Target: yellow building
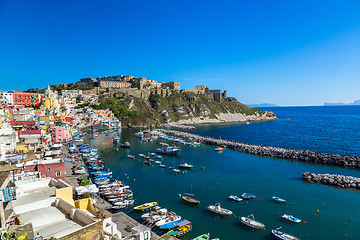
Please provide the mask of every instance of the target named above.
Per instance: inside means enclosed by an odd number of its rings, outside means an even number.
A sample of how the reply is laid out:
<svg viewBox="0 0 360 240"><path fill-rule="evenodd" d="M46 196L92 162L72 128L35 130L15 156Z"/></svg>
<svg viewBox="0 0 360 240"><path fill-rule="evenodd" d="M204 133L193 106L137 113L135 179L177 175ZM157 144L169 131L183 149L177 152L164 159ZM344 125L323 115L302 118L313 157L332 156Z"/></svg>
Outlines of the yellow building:
<svg viewBox="0 0 360 240"><path fill-rule="evenodd" d="M54 108L59 109L59 103L54 92L51 90L49 86L48 87L45 91L44 96L44 97L41 102L42 105L47 109L49 109Z"/></svg>

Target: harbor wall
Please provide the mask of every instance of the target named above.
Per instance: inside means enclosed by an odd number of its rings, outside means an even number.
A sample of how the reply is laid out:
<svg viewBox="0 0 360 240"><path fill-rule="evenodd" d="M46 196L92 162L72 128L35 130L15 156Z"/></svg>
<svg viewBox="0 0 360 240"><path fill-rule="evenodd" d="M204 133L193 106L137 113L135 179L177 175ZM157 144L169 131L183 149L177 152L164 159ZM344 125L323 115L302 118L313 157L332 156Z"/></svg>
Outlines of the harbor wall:
<svg viewBox="0 0 360 240"><path fill-rule="evenodd" d="M181 138L188 141L194 141L216 146L223 147L234 150L244 152L249 154L293 160L301 161L311 163L332 165L350 167L356 168L360 168L360 156L353 156L337 154L331 154L312 151L304 150L299 150L287 149L262 145L255 145L238 142L230 140L226 140L203 136L198 135L180 131L163 129L157 130L171 136Z"/></svg>
<svg viewBox="0 0 360 240"><path fill-rule="evenodd" d="M318 174L307 172L306 172L302 174L302 178L304 181L316 183L333 186L341 188L353 189L357 189L360 190L360 178L352 177L353 176L348 176L333 174Z"/></svg>

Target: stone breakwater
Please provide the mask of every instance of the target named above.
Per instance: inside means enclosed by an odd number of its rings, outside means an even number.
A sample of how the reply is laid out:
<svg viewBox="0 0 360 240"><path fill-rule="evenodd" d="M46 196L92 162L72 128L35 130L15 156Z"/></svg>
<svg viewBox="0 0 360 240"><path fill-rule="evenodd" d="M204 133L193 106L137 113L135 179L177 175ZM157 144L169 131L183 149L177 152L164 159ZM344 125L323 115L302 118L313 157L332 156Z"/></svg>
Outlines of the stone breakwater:
<svg viewBox="0 0 360 240"><path fill-rule="evenodd" d="M238 142L230 140L226 140L197 135L179 131L173 130L160 129L160 131L170 136L181 138L188 141L193 141L200 142L206 144L223 147L234 150L244 152L250 154L271 157L293 160L301 161L311 163L333 165L360 168L360 156L352 156L337 154L330 154L312 151L304 150L297 150L274 147L262 145L255 145Z"/></svg>
<svg viewBox="0 0 360 240"><path fill-rule="evenodd" d="M329 185L342 188L356 189L360 189L360 178L358 178L350 176L339 175L335 174L316 174L308 172L306 172L302 174L302 179L309 182L320 183L325 185Z"/></svg>

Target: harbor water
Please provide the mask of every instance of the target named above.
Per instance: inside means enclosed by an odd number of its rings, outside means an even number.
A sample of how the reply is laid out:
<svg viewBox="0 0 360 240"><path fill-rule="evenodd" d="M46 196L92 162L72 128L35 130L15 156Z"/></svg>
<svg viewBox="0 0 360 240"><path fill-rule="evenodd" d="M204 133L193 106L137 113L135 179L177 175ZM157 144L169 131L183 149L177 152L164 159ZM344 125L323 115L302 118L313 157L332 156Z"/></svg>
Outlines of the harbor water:
<svg viewBox="0 0 360 240"><path fill-rule="evenodd" d="M223 152L214 152L215 147L204 145L194 147L187 145L179 145L181 152L175 156L163 156L162 162L167 168L161 168L153 162L149 167L139 155L155 152L163 140L155 137L152 142L143 142L133 134L140 129L123 129L119 132L108 135L102 134L96 139L87 139L92 147L97 147L106 169L111 169L114 177L130 185L138 204L155 201L161 206L178 214L192 222L193 231L180 239L191 239L204 233L210 233L211 237L223 240L271 239L270 230L281 226L288 233L301 239L359 239L360 233L360 192L314 184L306 183L301 180L301 174L307 171L317 173L333 173L360 177L360 171L356 169L312 164L274 158L255 156L227 149ZM244 124L201 125L190 132L206 136L239 141L248 143L343 154L360 155L359 137L360 115L360 107L291 107L270 109L279 117L278 121ZM254 214L256 219L266 225L266 229L255 231L241 224L239 216L246 216ZM222 207L233 211L234 215L226 217L217 216L207 210L207 205L221 203ZM178 195L191 190L201 202L199 206L190 206L182 202ZM118 134L121 142L129 141L132 148L115 151L112 139L113 134ZM229 195L240 195L245 192L256 195L255 200L245 200L239 203L227 199ZM185 171L179 174L174 174L169 167L177 167L182 161L194 165L194 169ZM303 220L299 225L287 222L280 217L284 214L290 214ZM141 214L131 211L132 207L123 210L139 221ZM277 196L286 200L285 205L272 201L272 196ZM126 158L128 154L135 155L135 159Z"/></svg>

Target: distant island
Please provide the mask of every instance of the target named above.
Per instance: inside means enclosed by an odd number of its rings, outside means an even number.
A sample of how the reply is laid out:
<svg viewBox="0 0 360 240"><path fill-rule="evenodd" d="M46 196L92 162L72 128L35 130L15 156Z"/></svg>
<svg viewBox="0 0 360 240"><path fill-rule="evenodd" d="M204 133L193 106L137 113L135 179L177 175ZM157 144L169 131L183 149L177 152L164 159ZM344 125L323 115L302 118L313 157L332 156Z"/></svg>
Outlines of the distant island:
<svg viewBox="0 0 360 240"><path fill-rule="evenodd" d="M357 100L352 103L326 103L325 101L324 106L343 106L356 105L360 105L360 100Z"/></svg>
<svg viewBox="0 0 360 240"><path fill-rule="evenodd" d="M266 107L277 107L279 106L271 103L261 103L259 104L249 104L248 106L257 108Z"/></svg>

